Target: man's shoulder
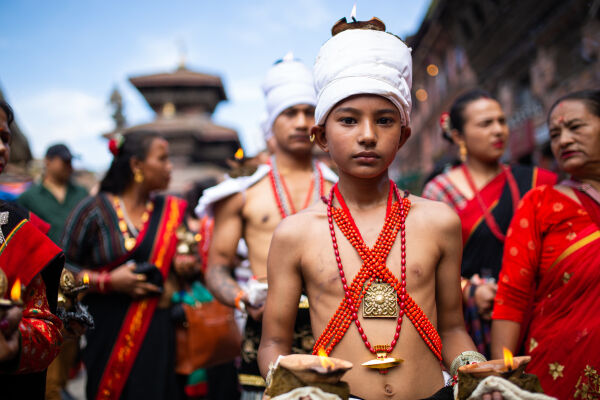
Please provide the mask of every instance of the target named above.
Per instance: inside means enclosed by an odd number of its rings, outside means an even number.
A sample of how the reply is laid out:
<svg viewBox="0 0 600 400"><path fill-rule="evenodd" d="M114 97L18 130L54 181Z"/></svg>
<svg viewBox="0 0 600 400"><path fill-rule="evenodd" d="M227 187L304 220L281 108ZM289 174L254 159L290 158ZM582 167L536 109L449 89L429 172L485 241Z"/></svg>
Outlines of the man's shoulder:
<svg viewBox="0 0 600 400"><path fill-rule="evenodd" d="M34 182L23 192L21 193L17 199L18 202L22 199L27 200L39 195L39 194L41 187L41 183L35 182Z"/></svg>
<svg viewBox="0 0 600 400"><path fill-rule="evenodd" d="M242 176L235 178L228 178L217 185L205 190L195 209L196 214L200 216L203 215L212 208L215 204L221 204L237 194L241 194L249 188L253 186L267 176L270 169L269 165L261 164L251 176Z"/></svg>
<svg viewBox="0 0 600 400"><path fill-rule="evenodd" d="M89 192L88 191L85 187L76 183L72 182L70 182L70 185L73 191L79 195L82 195L87 196Z"/></svg>

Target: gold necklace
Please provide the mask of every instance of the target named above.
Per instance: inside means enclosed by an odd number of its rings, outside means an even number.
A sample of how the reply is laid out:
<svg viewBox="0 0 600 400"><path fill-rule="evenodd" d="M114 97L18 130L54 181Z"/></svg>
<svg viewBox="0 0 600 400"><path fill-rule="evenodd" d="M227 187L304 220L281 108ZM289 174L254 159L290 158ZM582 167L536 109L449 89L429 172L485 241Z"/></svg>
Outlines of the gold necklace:
<svg viewBox="0 0 600 400"><path fill-rule="evenodd" d="M124 246L127 251L131 251L135 246L137 242L137 236L139 232L129 218L126 212L125 206L122 199L116 195L113 200L114 207L118 218L118 225L124 239ZM146 209L142 215L141 220L143 224L146 224L154 207L152 202L148 201L146 204ZM133 236L129 234L131 230Z"/></svg>

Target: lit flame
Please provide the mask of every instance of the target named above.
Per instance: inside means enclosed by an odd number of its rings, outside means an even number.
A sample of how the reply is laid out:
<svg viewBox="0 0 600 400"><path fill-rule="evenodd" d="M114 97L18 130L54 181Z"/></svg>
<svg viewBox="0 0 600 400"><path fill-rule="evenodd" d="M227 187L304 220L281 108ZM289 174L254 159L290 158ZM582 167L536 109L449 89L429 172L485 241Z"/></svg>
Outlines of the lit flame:
<svg viewBox="0 0 600 400"><path fill-rule="evenodd" d="M86 271L86 273L84 273L83 278L83 284L85 285L89 285L90 279L89 280L89 275Z"/></svg>
<svg viewBox="0 0 600 400"><path fill-rule="evenodd" d="M513 355L511 351L505 347L503 347L504 361L505 366L512 370L514 368Z"/></svg>
<svg viewBox="0 0 600 400"><path fill-rule="evenodd" d="M21 282L19 278L17 278L12 287L10 295L12 301L16 302L21 300Z"/></svg>
<svg viewBox="0 0 600 400"><path fill-rule="evenodd" d="M235 159L240 160L244 158L244 153L242 148L240 146L236 152L234 156Z"/></svg>
<svg viewBox="0 0 600 400"><path fill-rule="evenodd" d="M355 20L356 18L356 2L353 6L352 10L351 15L350 14L351 19Z"/></svg>
<svg viewBox="0 0 600 400"><path fill-rule="evenodd" d="M319 359L321 364L323 368L327 369L332 369L335 365L329 358L327 354L323 348L319 348L318 353Z"/></svg>
<svg viewBox="0 0 600 400"><path fill-rule="evenodd" d="M283 58L282 60L285 62L289 62L294 60L294 55L292 51L289 51Z"/></svg>

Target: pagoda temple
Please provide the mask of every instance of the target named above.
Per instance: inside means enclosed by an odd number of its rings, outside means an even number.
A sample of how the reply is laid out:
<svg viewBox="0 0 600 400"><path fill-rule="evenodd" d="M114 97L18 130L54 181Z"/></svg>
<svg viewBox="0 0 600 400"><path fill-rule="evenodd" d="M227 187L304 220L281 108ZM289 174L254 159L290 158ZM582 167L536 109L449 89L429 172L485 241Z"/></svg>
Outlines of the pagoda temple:
<svg viewBox="0 0 600 400"><path fill-rule="evenodd" d="M130 77L130 81L140 92L155 113L153 122L127 127L119 132L125 134L137 131L156 131L168 140L170 147L170 157L173 164L173 171L169 192L182 193L195 182L212 177L220 179L227 168L226 159L231 158L239 146L238 136L235 130L215 124L211 118L218 104L227 98L220 76L191 71L182 65L174 71L142 76Z"/></svg>

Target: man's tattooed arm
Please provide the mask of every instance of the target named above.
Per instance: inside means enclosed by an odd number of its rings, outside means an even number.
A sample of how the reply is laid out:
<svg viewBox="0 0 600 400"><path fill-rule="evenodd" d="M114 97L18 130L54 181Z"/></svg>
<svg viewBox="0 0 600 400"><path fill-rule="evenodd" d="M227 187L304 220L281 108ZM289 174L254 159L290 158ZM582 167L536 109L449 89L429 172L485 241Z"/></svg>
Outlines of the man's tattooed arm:
<svg viewBox="0 0 600 400"><path fill-rule="evenodd" d="M232 270L228 266L222 265L213 265L208 268L206 276L206 284L211 293L221 302L232 307L236 307L235 302L237 296L241 289L232 276Z"/></svg>

